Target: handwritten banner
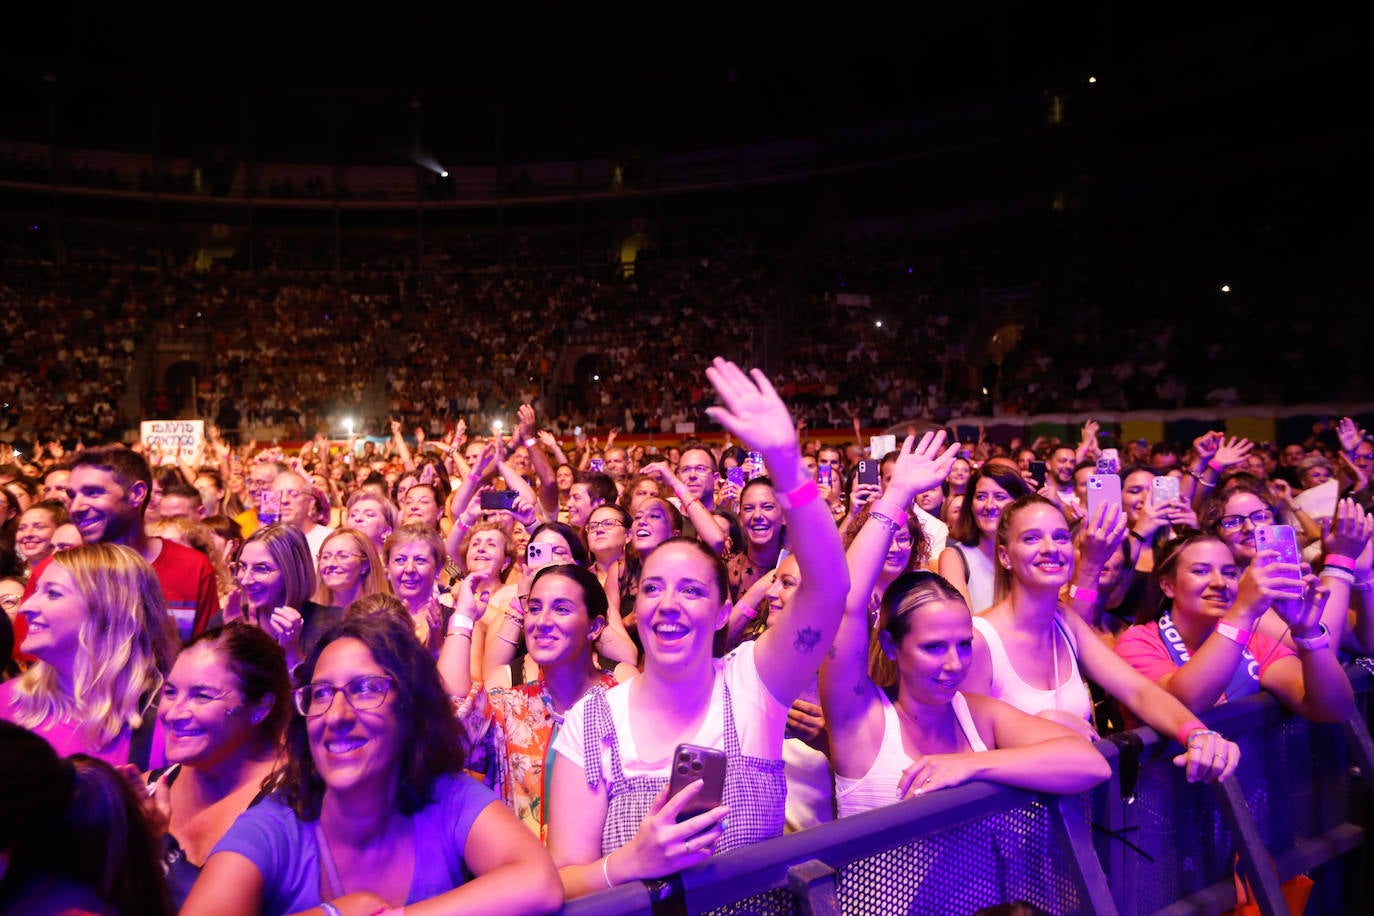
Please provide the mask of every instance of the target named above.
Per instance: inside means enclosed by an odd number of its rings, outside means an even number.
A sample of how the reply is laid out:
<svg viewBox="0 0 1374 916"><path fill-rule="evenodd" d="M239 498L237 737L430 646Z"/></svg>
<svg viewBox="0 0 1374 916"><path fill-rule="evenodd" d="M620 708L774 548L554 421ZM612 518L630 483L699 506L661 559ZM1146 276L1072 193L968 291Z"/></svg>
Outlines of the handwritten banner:
<svg viewBox="0 0 1374 916"><path fill-rule="evenodd" d="M145 420L140 423L141 442L147 450L159 449L163 463L173 463L179 461L189 463L194 460L200 443L204 436L204 420L167 420L151 421Z"/></svg>

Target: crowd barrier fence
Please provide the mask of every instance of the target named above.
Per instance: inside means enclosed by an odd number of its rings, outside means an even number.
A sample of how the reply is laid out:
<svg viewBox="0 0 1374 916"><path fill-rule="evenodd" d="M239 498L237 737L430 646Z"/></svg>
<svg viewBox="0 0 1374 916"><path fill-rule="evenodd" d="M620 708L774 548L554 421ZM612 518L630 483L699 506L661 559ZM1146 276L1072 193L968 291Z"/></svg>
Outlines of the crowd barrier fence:
<svg viewBox="0 0 1374 916"><path fill-rule="evenodd" d="M971 914L983 907L1022 899L1054 914L1216 914L1235 906L1235 871L1248 877L1262 915L1286 913L1281 884L1301 872L1314 878L1307 914L1359 912L1370 897L1370 848L1364 841L1374 780L1374 746L1367 726L1374 683L1364 666L1347 668L1358 699L1356 715L1341 725L1313 724L1287 713L1266 694L1217 707L1200 718L1240 744L1244 756L1235 777L1219 785L1190 784L1172 760L1179 747L1147 727L1099 740L1096 745L1112 765L1110 780L1081 795L1054 796L980 782L952 788L721 855L662 881L634 882L572 901L562 911L568 916L699 913L819 916L823 914Z"/></svg>

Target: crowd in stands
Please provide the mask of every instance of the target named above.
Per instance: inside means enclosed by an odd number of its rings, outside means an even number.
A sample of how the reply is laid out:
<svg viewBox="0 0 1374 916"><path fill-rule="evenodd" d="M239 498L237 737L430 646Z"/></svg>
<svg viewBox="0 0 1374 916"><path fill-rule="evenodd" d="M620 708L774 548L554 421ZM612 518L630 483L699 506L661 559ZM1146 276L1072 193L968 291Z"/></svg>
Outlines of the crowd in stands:
<svg viewBox="0 0 1374 916"><path fill-rule="evenodd" d="M814 429L885 425L908 418L1137 410L1317 402L1357 398L1369 385L1350 347L1355 335L1332 334L1299 306L1316 294L1348 299L1336 281L1315 273L1309 289L1221 287L1216 269L1179 249L1204 249L1234 228L1209 212L1169 234L1147 215L1124 225L1098 214L1047 214L925 234L831 242L813 259L802 241L774 228L743 242L718 231L683 230L644 252L629 274L619 264L575 266L568 232L432 233L421 254L412 236L357 232L340 234L338 276L332 235L263 230L253 271L239 258L205 272L191 269L195 236L167 226L160 241L113 224L68 224L62 245L69 259L60 271L51 267L51 226L26 225L6 239L3 307L11 341L5 429L25 439L48 432L56 407L80 406L59 434L72 446L85 417L114 439L139 418L109 415L128 376L127 333L138 348L159 337L206 342L201 397L193 407L176 391L168 402L141 391L144 414L191 413L230 429L256 424L287 427L288 439L347 425L385 436L391 417L436 436L461 416L475 428L512 415L519 402L536 401L559 433L578 426L669 433L683 422L714 428L703 410L711 398L692 368L702 352L769 364L792 411ZM58 404L44 396L47 347L26 345L43 335L91 344L57 373L66 387ZM588 232L586 252L609 249L610 235ZM1293 312L1293 320L1264 318L1270 305ZM178 253L155 271L159 243ZM575 367L590 354L596 366L579 376ZM103 321L111 321L117 335L94 336ZM1250 262L1234 269L1243 276L1260 270Z"/></svg>
<svg viewBox="0 0 1374 916"><path fill-rule="evenodd" d="M424 899L503 912L553 912L564 899L667 874L733 849L975 779L1049 792L1084 792L1110 773L1090 739L1142 723L1179 742L1175 763L1190 782L1230 779L1241 749L1197 718L1215 704L1263 689L1311 720L1343 722L1355 703L1341 660L1374 649L1373 438L1348 417L1315 441L1271 448L1211 431L1190 444L1113 442L1087 422L1078 441L967 445L934 430L882 454L812 440L766 375L717 357L697 382L718 433L663 452L557 435L531 402L519 405L512 429L484 434L460 424L437 437L407 439L397 419L384 445L318 436L297 449L229 443L213 426L196 461L121 444L0 457L5 667L0 693L6 755L2 787L0 909L68 905L89 912L389 912ZM112 831L134 835L126 844L88 842Z"/></svg>

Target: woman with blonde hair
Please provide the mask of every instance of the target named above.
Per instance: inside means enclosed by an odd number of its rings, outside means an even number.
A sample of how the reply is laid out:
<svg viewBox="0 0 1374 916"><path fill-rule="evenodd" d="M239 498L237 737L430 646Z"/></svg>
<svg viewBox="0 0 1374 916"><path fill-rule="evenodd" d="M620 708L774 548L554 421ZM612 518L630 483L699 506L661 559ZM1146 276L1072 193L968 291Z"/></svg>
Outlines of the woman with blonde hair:
<svg viewBox="0 0 1374 916"><path fill-rule="evenodd" d="M318 582L313 599L321 605L346 607L360 597L388 591L389 586L381 559L366 533L354 528L341 528L329 535L321 545L317 560Z"/></svg>
<svg viewBox="0 0 1374 916"><path fill-rule="evenodd" d="M97 543L58 552L42 571L34 592L19 608L30 624L22 649L38 659L23 675L0 685L0 718L25 726L44 737L63 756L84 752L116 765L132 762L146 765L155 696L176 655L177 637L154 571L135 551L120 545ZM135 732L149 740L134 747Z"/></svg>
<svg viewBox="0 0 1374 916"><path fill-rule="evenodd" d="M417 637L436 658L441 647L445 609L439 602L438 577L448 559L442 536L436 527L418 523L412 523L401 526L385 540L382 556L391 590L407 608Z"/></svg>

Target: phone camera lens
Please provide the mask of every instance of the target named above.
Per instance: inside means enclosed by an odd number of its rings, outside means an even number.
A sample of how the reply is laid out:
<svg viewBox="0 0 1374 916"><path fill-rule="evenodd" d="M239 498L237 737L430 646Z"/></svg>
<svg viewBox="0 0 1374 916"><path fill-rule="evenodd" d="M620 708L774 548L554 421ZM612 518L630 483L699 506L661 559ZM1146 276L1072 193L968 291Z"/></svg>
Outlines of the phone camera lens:
<svg viewBox="0 0 1374 916"><path fill-rule="evenodd" d="M689 771L687 766L684 764L679 764L676 769L679 775L687 775Z"/></svg>
<svg viewBox="0 0 1374 916"><path fill-rule="evenodd" d="M700 771L703 767L702 763L698 760L694 760L691 765L691 769L695 771Z"/></svg>

